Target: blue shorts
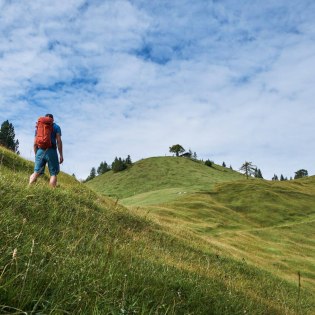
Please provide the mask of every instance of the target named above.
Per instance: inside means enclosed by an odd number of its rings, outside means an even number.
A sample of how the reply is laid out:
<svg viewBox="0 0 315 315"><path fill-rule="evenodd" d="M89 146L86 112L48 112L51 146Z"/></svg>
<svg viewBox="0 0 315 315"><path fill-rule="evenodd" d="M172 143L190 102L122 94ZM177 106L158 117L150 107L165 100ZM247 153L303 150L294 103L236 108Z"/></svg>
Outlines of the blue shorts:
<svg viewBox="0 0 315 315"><path fill-rule="evenodd" d="M48 166L49 172L51 176L55 176L59 174L60 169L58 157L57 150L53 148L50 148L46 150L42 149L38 149L36 153L35 160L35 164L34 171L35 173L44 174L46 163L48 163Z"/></svg>

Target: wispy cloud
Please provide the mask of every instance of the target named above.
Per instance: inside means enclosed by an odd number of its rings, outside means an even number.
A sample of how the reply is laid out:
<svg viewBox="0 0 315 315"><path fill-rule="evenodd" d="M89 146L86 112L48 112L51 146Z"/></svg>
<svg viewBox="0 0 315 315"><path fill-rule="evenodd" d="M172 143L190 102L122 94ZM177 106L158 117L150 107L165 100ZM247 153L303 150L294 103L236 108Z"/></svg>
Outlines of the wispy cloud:
<svg viewBox="0 0 315 315"><path fill-rule="evenodd" d="M47 3L37 0L30 2L0 0L0 120L9 119L14 123L22 154L31 159L33 127L38 116L52 111L62 128L65 151L64 170L83 178L87 176L91 167L96 166L103 160L110 162L116 157L130 154L134 159L166 154L170 145L178 143L197 152L199 156L239 167L244 160L251 160L261 168L265 176L271 178L274 172L291 177L298 168L305 168L314 174L314 127L315 109L313 105L315 78L312 71L315 65L315 4L311 1L237 1L130 1L58 1Z"/></svg>

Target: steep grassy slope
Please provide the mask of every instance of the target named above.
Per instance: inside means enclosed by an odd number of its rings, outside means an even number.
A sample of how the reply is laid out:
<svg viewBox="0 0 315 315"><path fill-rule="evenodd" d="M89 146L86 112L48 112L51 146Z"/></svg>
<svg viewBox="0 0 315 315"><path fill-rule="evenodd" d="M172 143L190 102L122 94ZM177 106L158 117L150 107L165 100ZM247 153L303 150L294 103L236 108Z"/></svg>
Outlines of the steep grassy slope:
<svg viewBox="0 0 315 315"><path fill-rule="evenodd" d="M173 192L177 193L183 191L193 191L208 190L212 188L214 183L226 181L230 181L244 179L243 175L229 169L216 165L210 168L200 162L196 162L186 158L166 157L154 157L137 162L130 168L122 172L114 173L111 171L95 178L87 183L89 187L108 196L118 197L120 199L148 192L151 194L155 191L154 196L158 199L159 194L157 191L162 190L162 200L167 195L172 196ZM168 189L173 189L169 193Z"/></svg>
<svg viewBox="0 0 315 315"><path fill-rule="evenodd" d="M300 293L297 286L274 275L249 265L246 261L239 261L221 254L218 246L214 245L210 247L207 240L203 240L188 231L183 232L160 225L146 218L134 214L127 209L107 198L96 194L65 174L60 174L60 187L54 190L49 188L45 177L34 186L27 188L27 181L33 165L0 147L0 314L31 314L311 314L314 307L314 295L302 287Z"/></svg>

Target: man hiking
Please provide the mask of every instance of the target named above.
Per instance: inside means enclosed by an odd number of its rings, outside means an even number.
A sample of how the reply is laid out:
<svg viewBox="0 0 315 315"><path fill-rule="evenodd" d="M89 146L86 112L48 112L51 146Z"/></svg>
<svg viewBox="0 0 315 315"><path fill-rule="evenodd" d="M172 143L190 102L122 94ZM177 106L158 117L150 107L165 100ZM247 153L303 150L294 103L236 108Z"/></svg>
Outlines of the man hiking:
<svg viewBox="0 0 315 315"><path fill-rule="evenodd" d="M35 162L34 173L30 177L29 184L35 183L37 179L40 175L44 174L45 168L47 162L50 175L50 179L49 183L51 187L56 187L57 183L57 176L60 170L60 165L63 161L63 153L61 135L61 130L59 126L54 122L54 118L52 114L46 114L45 117L39 117L36 127L34 143ZM59 152L59 162L58 160L57 147Z"/></svg>

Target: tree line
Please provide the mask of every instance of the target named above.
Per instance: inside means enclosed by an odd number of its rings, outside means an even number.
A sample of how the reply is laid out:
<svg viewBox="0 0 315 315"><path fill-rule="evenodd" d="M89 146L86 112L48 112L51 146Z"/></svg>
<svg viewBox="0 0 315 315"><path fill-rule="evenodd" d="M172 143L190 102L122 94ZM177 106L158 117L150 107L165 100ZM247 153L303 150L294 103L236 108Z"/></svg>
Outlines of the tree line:
<svg viewBox="0 0 315 315"><path fill-rule="evenodd" d="M304 169L299 169L301 170L296 171L294 176L294 179L299 179L299 178L308 177L308 171ZM288 180L288 178L283 176L281 173L280 178L279 180L279 178L275 173L274 176L272 178L273 181L284 181ZM290 178L291 181L293 178L291 177Z"/></svg>
<svg viewBox="0 0 315 315"><path fill-rule="evenodd" d="M93 167L92 168L89 175L86 179L85 182L91 180L97 176L101 175L107 172L112 170L115 173L122 171L126 169L133 164L130 155L128 155L126 159L122 159L121 157L115 157L114 161L113 161L110 166L106 161L101 162L99 166L97 168Z"/></svg>
<svg viewBox="0 0 315 315"><path fill-rule="evenodd" d="M263 176L261 170L251 162L245 161L239 169L239 171L245 175L247 179L250 177L260 178L263 179ZM197 160L197 155L195 151L193 155L191 150L187 151L189 152L184 152L186 151L183 146L179 144L176 144L169 147L169 152L171 153L175 153L176 157L182 157L191 158L195 160ZM308 173L306 169L301 169L295 172L294 180L295 179L301 178L309 176L308 175ZM288 178L283 176L281 173L280 180L276 174L272 177L273 182L278 180L283 181L288 180ZM204 163L205 165L209 167L213 167L214 163L214 162L209 159L207 159ZM225 162L223 160L222 167L227 167ZM229 169L233 170L232 166L230 165ZM290 177L290 180L292 180L292 177Z"/></svg>
<svg viewBox="0 0 315 315"><path fill-rule="evenodd" d="M193 154L190 148L188 152L184 152L186 151L183 146L179 144L176 144L169 147L169 152L171 153L175 153L176 157L182 157L191 158L195 160L197 160L197 154L195 151ZM263 178L261 170L252 164L252 162L245 162L241 167L239 170L245 174L248 179L250 177L248 176L253 176L257 178ZM209 159L207 159L204 163L205 165L209 167L213 167L214 163L214 162ZM223 160L222 167L226 168L226 164ZM233 170L232 166L230 165L229 169Z"/></svg>

